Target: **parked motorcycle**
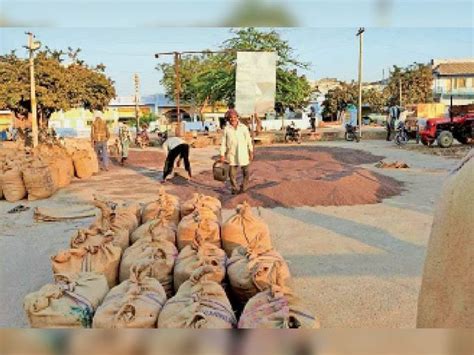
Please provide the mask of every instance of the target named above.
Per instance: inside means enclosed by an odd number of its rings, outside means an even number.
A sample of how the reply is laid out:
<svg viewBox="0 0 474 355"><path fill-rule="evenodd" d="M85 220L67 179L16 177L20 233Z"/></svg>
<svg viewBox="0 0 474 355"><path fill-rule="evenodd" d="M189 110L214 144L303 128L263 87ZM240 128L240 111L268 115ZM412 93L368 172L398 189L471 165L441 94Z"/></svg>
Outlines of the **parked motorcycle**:
<svg viewBox="0 0 474 355"><path fill-rule="evenodd" d="M346 124L345 128L346 128L345 136L345 140L348 141L354 141L359 142L360 139L358 133L358 128L357 126L353 126L349 124Z"/></svg>
<svg viewBox="0 0 474 355"><path fill-rule="evenodd" d="M408 143L409 139L408 131L407 130L405 126L404 122L400 121L397 126L395 138L395 141L397 145L404 145Z"/></svg>
<svg viewBox="0 0 474 355"><path fill-rule="evenodd" d="M288 125L286 128L286 130L284 139L285 143L294 142L298 142L296 143L301 144L301 132L299 128L297 128L293 125Z"/></svg>
<svg viewBox="0 0 474 355"><path fill-rule="evenodd" d="M135 144L142 149L150 144L150 141L147 130L146 129L142 129L138 134L135 139Z"/></svg>

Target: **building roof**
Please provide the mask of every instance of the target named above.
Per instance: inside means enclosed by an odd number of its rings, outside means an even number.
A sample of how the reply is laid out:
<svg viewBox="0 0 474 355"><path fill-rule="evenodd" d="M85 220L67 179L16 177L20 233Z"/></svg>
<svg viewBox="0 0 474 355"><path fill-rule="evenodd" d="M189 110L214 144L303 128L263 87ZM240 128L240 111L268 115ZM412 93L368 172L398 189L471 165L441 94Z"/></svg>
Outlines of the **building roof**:
<svg viewBox="0 0 474 355"><path fill-rule="evenodd" d="M139 105L152 105L160 107L174 107L175 105L174 101L167 98L165 94L155 94L153 95L141 96L139 100ZM109 106L131 106L135 105L135 100L134 96L119 96L109 102Z"/></svg>
<svg viewBox="0 0 474 355"><path fill-rule="evenodd" d="M435 72L439 75L474 75L474 60L469 62L442 63L438 64L433 70Z"/></svg>

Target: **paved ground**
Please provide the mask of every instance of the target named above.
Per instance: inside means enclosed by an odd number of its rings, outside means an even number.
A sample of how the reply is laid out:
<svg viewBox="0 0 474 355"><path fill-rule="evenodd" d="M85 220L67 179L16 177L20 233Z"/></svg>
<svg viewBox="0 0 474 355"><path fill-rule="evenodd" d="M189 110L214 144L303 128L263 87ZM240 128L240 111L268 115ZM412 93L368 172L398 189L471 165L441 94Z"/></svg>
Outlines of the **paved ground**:
<svg viewBox="0 0 474 355"><path fill-rule="evenodd" d="M320 318L323 327L415 327L416 305L426 244L431 226L434 204L447 171L456 165L457 160L404 150L382 140L358 143L335 142L318 144L331 147L356 148L385 156L390 160L403 160L413 168L405 170L383 170L370 166L365 166L404 182L405 192L375 205L259 209L254 212L259 213L269 224L275 246L289 262L294 279L295 290L308 304L309 308ZM0 201L0 314L0 327L23 327L27 324L22 308L22 298L52 280L49 257L67 246L71 235L76 228L90 224L91 219L70 223L34 223L31 210L13 216L5 213L16 205ZM157 181L160 174L149 168L124 169L116 167L108 173L96 176L87 181L77 181L47 201L25 202L29 206L61 206L86 204L96 192L115 199L152 200L159 187ZM192 162L196 172L210 167L215 148L193 150ZM226 210L224 218L232 213Z"/></svg>

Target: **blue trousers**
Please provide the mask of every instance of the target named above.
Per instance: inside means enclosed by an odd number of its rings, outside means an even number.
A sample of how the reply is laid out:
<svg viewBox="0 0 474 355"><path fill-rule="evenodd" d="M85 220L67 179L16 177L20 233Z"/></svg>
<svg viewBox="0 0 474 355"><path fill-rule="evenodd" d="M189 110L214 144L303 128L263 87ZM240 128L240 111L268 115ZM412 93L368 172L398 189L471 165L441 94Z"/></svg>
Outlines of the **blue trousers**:
<svg viewBox="0 0 474 355"><path fill-rule="evenodd" d="M94 148L98 158L99 163L101 167L107 169L109 161L108 156L107 142L95 142Z"/></svg>

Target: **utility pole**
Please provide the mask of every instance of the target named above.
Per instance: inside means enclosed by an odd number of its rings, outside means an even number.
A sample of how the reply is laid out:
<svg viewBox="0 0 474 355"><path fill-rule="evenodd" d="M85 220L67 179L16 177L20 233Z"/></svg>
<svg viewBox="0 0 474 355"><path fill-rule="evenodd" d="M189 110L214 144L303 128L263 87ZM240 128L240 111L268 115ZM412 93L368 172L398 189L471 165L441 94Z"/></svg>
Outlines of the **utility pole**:
<svg viewBox="0 0 474 355"><path fill-rule="evenodd" d="M38 132L37 111L37 107L35 89L35 82L34 59L34 51L41 47L41 42L33 40L35 37L33 33L29 32L25 32L28 36L28 45L24 47L29 50L29 58L30 80L30 104L31 108L32 128L33 147L36 147L38 144Z"/></svg>
<svg viewBox="0 0 474 355"><path fill-rule="evenodd" d="M136 133L138 136L139 132L139 87L139 77L137 73L134 74L135 95L135 109L136 129Z"/></svg>
<svg viewBox="0 0 474 355"><path fill-rule="evenodd" d="M402 78L400 75L399 80L399 98L400 110L402 107Z"/></svg>
<svg viewBox="0 0 474 355"><path fill-rule="evenodd" d="M358 80L359 87L358 100L358 115L359 131L359 135L361 138L362 134L362 72L363 50L363 33L365 32L365 28L361 27L358 31L356 35L357 36L359 36L359 59Z"/></svg>
<svg viewBox="0 0 474 355"><path fill-rule="evenodd" d="M178 123L176 134L178 137L182 135L181 128L181 120L180 99L181 86L180 73L180 67L181 53L177 52L174 52L175 77L175 88L176 90L175 95L175 99L177 111L177 125Z"/></svg>

